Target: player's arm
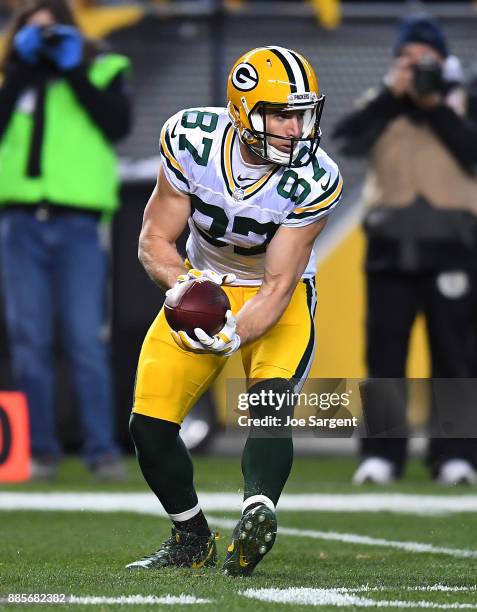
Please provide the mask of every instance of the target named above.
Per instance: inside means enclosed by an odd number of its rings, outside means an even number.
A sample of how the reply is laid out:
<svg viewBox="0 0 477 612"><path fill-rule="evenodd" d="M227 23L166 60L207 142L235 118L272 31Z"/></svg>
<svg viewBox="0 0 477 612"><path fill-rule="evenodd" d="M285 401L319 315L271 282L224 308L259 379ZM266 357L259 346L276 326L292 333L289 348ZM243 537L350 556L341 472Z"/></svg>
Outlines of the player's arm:
<svg viewBox="0 0 477 612"><path fill-rule="evenodd" d="M176 190L168 181L161 168L159 173L158 180L145 209L142 228L139 240L138 257L150 278L161 287L166 290L174 286L179 275L187 273L183 260L176 248L176 241L183 231L191 214L190 196Z"/></svg>
<svg viewBox="0 0 477 612"><path fill-rule="evenodd" d="M289 303L296 286L302 276L310 257L314 242L317 237L326 225L326 217L304 227L293 228L281 226L268 246L266 254L264 280L258 293L244 305L237 315L237 332L241 339L241 344L250 343L268 331L279 320Z"/></svg>

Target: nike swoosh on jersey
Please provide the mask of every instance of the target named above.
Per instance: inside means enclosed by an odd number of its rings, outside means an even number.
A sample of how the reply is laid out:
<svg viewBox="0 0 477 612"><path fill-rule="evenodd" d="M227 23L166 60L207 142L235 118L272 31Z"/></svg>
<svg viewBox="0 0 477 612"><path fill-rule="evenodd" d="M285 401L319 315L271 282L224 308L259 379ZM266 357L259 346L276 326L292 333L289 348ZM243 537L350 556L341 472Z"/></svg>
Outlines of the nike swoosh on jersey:
<svg viewBox="0 0 477 612"><path fill-rule="evenodd" d="M328 177L328 182L327 180L326 185L323 185L323 183L320 184L321 188L325 191L327 190L330 184L331 180L331 173Z"/></svg>
<svg viewBox="0 0 477 612"><path fill-rule="evenodd" d="M178 121L177 121L172 130L170 134L171 139L172 138L175 138L177 136L176 132L177 124L178 126Z"/></svg>
<svg viewBox="0 0 477 612"><path fill-rule="evenodd" d="M240 182L246 182L250 184L250 185L256 182L257 179L255 179L251 177L243 177L239 174L236 179Z"/></svg>

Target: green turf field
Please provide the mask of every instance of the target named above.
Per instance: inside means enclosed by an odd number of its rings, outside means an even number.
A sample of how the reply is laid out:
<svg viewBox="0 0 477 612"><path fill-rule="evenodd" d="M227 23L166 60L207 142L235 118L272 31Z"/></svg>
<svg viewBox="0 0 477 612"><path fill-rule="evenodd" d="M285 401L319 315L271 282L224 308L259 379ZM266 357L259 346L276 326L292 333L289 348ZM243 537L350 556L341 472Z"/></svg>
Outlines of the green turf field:
<svg viewBox="0 0 477 612"><path fill-rule="evenodd" d="M443 489L430 483L422 466L417 461L410 465L406 480L401 484L377 489L369 486L357 489L348 484L354 468L354 461L346 459L297 459L285 495L305 493L305 497L288 497L297 507L279 511L279 535L274 549L259 566L251 579L234 579L222 576L219 570L170 570L159 572L128 573L122 569L125 564L155 549L168 535L168 522L163 516L152 516L153 499L141 508L141 496L135 499L138 506L127 512L97 512L105 499L131 499L131 494L148 492L132 460L130 466L130 481L123 485L97 486L79 462L71 460L64 463L58 482L52 485L33 483L0 488L1 551L0 556L0 597L6 597L8 593L53 593L87 597L115 598L109 605L103 598L94 607L81 598L72 608L76 610L109 610L118 609L147 610L257 610L317 610L400 609L477 609L477 513L458 511L470 501L476 502L477 491L470 489ZM199 491L236 495L242 486L238 459L221 458L196 460L196 480ZM329 494L333 504L338 495L379 494L396 503L395 512L356 512L307 510L307 499L312 505L313 494ZM238 515L238 510L212 510L207 513L220 533L219 556L223 557L233 523ZM440 503L454 503L452 512L433 514L408 509L406 503L414 495L422 495L423 508L428 496L439 496ZM6 509L1 502L11 493L35 494L44 510ZM79 493L69 498L74 511L46 510L52 499L62 501L68 492ZM154 596L153 604L134 605L131 596ZM28 604L29 609L60 609L56 606ZM339 497L345 503L356 504L357 497ZM32 497L28 495L21 498L28 506ZM103 496L85 498L86 493Z"/></svg>

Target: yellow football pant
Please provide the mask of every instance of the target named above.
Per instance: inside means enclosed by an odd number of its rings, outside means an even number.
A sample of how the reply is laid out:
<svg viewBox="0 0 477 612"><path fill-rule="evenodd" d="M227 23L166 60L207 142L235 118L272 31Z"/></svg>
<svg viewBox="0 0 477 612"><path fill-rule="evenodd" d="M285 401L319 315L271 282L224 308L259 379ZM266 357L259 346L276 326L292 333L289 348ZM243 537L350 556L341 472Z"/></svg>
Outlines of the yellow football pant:
<svg viewBox="0 0 477 612"><path fill-rule="evenodd" d="M169 327L162 308L151 326L144 340L138 364L133 412L180 424L203 393L209 388L224 366L227 358L210 354L196 354L180 349L172 339ZM316 305L316 295L314 279L306 279L298 283L287 308L277 324L260 338L240 349L245 373L248 379L292 378L296 381L304 381L307 375L313 359L315 341L314 326L314 313ZM258 292L259 287L236 286L223 286L230 300L232 312L237 313L244 304Z"/></svg>

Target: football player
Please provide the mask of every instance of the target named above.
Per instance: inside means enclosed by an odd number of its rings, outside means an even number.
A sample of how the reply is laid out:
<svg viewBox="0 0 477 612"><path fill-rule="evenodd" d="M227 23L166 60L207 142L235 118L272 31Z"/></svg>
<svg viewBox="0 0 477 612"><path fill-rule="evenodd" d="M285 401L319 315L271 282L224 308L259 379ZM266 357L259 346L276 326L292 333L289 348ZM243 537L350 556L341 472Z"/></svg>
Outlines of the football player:
<svg viewBox="0 0 477 612"><path fill-rule="evenodd" d="M282 393L299 391L312 363L314 352L314 311L316 306L314 244L342 193L342 179L336 165L320 147L320 120L324 102L313 67L300 53L277 46L253 49L237 60L228 77L227 108L196 108L180 111L166 122L160 136L162 163L157 184L146 207L138 254L151 280L172 293L188 278L205 277L223 286L231 304L224 328L212 338L199 329L194 340L184 332L172 332L161 309L146 336L139 360L130 428L142 473L173 522L172 535L156 552L126 567L156 569L166 566L204 567L217 564L215 538L200 507L193 482L193 463L179 435L181 423L203 392L212 384L230 355L240 349L250 392ZM244 500L241 517L233 533L222 570L231 576L249 575L274 543L277 529L275 508L292 466L293 448L291 432L252 428L243 451ZM174 245L188 223L190 232L185 263ZM266 416L273 406L250 407L250 416Z"/></svg>

